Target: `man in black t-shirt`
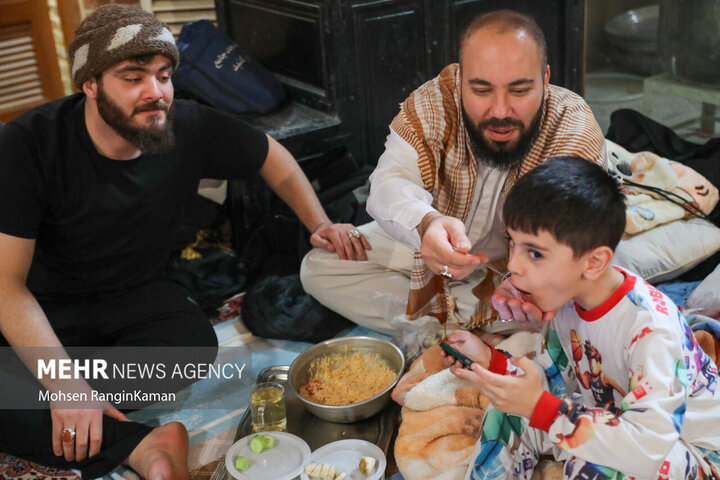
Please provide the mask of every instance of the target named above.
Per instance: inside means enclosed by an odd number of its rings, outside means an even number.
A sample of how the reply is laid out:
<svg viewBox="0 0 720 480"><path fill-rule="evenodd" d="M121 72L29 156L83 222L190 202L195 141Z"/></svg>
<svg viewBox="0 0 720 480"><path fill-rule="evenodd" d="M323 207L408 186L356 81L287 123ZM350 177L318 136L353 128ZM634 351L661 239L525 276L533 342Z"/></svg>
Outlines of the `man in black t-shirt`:
<svg viewBox="0 0 720 480"><path fill-rule="evenodd" d="M201 178L242 178L259 173L274 192L290 206L311 233L311 244L336 252L340 258L364 260L370 244L349 224L331 223L298 164L282 146L262 132L233 117L213 109L182 100L174 101L171 74L179 59L172 34L162 22L140 9L110 4L96 10L82 22L70 47L73 81L83 92L40 106L2 127L0 138L0 346L29 347L122 346L217 346L217 339L205 316L183 287L160 278L172 248L172 236L194 196ZM187 467L188 438L183 426L176 422L153 428L131 422L108 402L94 409L55 408L51 402L49 413L43 410L0 411L0 450L51 466L81 469L84 478L100 477L124 461L145 478L164 479L190 478ZM42 382L49 391L89 392L91 388L84 380L78 383ZM34 374L37 359L22 358Z"/></svg>

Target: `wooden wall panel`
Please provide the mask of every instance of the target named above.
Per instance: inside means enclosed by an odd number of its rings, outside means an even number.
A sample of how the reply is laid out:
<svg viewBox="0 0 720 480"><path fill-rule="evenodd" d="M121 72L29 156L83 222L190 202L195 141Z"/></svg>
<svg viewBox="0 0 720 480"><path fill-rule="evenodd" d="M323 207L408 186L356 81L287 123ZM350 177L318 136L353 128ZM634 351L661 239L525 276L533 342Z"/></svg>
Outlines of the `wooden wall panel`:
<svg viewBox="0 0 720 480"><path fill-rule="evenodd" d="M0 0L0 121L6 122L29 108L64 95L60 73L47 5L44 0Z"/></svg>

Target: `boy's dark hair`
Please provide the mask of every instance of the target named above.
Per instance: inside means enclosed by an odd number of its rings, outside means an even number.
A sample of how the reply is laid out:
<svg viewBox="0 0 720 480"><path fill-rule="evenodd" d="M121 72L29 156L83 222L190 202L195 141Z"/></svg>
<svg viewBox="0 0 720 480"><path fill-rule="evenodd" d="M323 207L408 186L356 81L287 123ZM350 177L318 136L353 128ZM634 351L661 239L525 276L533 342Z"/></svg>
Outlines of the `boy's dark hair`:
<svg viewBox="0 0 720 480"><path fill-rule="evenodd" d="M506 228L536 235L541 229L551 233L558 242L570 246L576 258L600 246L608 246L614 251L625 229L626 215L625 196L616 180L600 166L585 159L574 157L557 157L547 161L520 178L508 193L503 209L503 217Z"/></svg>

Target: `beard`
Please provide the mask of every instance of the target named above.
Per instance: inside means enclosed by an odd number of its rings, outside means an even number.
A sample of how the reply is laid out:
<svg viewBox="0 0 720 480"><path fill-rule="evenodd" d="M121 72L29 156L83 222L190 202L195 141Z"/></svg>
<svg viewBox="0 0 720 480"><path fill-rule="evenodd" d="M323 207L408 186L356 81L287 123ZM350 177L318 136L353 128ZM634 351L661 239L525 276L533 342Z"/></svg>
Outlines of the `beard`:
<svg viewBox="0 0 720 480"><path fill-rule="evenodd" d="M100 84L99 86L96 101L100 117L123 138L136 147L143 153L156 154L168 152L174 145L175 139L172 124L173 109L162 100L160 100L135 107L130 115L126 115L119 105L108 96ZM151 123L146 126L134 125L131 121L133 116L139 112L161 110L165 112L165 122L161 124L159 115L150 117Z"/></svg>
<svg viewBox="0 0 720 480"><path fill-rule="evenodd" d="M540 106L527 127L518 119L507 117L503 119L492 118L474 124L467 114L463 104L462 112L472 152L478 161L482 162L491 167L504 171L508 171L521 164L525 156L529 152L538 136L541 124L544 101L543 95ZM483 132L488 128L506 128L513 127L518 129L519 135L517 141L513 143L506 141L500 142L487 139Z"/></svg>

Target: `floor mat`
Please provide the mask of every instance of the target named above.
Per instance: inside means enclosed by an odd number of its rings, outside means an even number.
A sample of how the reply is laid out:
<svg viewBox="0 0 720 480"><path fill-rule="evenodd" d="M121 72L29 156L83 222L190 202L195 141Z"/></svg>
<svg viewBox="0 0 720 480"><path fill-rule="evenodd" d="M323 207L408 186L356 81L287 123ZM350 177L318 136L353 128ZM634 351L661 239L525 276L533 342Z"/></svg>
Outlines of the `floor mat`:
<svg viewBox="0 0 720 480"><path fill-rule="evenodd" d="M35 463L23 460L8 454L0 453L0 479L27 480L79 480L80 478L75 472L66 470L60 470L41 466Z"/></svg>

